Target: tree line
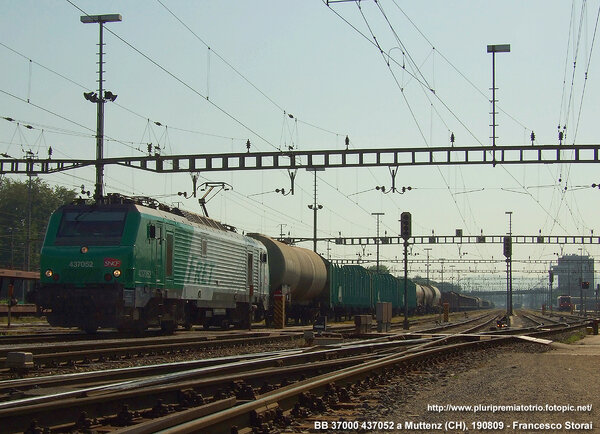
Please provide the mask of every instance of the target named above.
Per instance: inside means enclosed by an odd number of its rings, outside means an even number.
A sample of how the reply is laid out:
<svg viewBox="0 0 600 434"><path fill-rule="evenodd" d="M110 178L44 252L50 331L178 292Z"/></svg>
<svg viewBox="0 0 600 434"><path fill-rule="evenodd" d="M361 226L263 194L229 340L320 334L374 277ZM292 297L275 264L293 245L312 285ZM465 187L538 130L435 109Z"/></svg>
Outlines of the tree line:
<svg viewBox="0 0 600 434"><path fill-rule="evenodd" d="M77 196L77 191L58 186L53 187L35 176L27 180L19 180L4 178L0 178L0 268L6 268L38 270L40 252L50 215L60 206L72 202ZM28 255L28 233L29 237L30 252ZM29 220L29 206L31 206L31 217ZM28 232L29 222L31 226Z"/></svg>

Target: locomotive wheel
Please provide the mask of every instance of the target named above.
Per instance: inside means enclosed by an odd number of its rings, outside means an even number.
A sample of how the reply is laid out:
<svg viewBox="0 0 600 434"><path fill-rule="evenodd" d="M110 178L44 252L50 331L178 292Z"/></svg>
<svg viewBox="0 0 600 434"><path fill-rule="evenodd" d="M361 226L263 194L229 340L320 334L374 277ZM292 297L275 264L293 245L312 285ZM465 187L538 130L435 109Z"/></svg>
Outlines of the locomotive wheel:
<svg viewBox="0 0 600 434"><path fill-rule="evenodd" d="M221 329L224 330L228 330L230 325L229 320L225 319L224 318L221 322Z"/></svg>
<svg viewBox="0 0 600 434"><path fill-rule="evenodd" d="M177 323L176 325L175 321L170 320L168 321L161 321L160 325L161 329L162 332L166 334L173 334L177 327Z"/></svg>

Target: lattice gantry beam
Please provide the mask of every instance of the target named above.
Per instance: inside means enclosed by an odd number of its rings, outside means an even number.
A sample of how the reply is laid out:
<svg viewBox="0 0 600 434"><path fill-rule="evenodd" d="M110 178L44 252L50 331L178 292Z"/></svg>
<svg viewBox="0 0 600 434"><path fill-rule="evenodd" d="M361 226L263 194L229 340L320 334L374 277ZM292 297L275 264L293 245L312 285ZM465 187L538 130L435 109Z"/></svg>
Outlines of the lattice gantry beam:
<svg viewBox="0 0 600 434"><path fill-rule="evenodd" d="M315 151L285 151L185 155L165 156L149 156L105 158L97 162L107 165L114 164L160 173L259 170L313 168L373 167L380 166L392 167L407 166L538 164L567 163L600 163L599 153L600 145L566 145L528 145L496 146L494 155L492 147L488 146L370 149L329 150ZM6 158L0 160L0 174L15 173L41 174L67 170L96 164L97 160L16 159Z"/></svg>
<svg viewBox="0 0 600 434"><path fill-rule="evenodd" d="M410 244L502 244L506 235L476 236L435 236L415 236L408 240ZM512 244L600 244L600 237L596 236L546 236L538 235L534 236L518 235L512 235ZM391 237L327 237L317 238L317 241L325 241L340 245L349 245L404 244L404 239L399 236ZM314 241L314 238L308 237L285 237L277 239L288 244L296 244L302 242Z"/></svg>

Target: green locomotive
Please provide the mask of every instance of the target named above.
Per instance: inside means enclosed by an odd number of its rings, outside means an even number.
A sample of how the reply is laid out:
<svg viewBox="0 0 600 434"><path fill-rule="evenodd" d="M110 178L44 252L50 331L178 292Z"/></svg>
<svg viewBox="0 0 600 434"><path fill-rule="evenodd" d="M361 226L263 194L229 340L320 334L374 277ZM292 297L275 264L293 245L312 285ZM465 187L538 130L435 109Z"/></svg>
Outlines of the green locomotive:
<svg viewBox="0 0 600 434"><path fill-rule="evenodd" d="M51 216L41 253L41 282L34 298L40 307L51 310L47 318L51 325L81 328L92 333L99 327L142 330L149 326L159 326L166 331L172 331L179 325L190 327L194 324L229 326L230 322L242 326L247 325L251 315L258 320L268 308L269 278L266 248L258 241L235 232L232 228L206 217L161 205L150 199L136 200L117 195L110 195L100 203L79 202L61 207Z"/></svg>

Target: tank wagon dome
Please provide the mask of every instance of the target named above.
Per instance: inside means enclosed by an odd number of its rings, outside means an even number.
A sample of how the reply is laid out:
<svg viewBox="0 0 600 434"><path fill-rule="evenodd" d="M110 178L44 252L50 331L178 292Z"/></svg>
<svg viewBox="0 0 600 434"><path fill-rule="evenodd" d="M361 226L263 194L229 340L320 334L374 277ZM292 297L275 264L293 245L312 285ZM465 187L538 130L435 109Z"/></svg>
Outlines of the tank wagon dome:
<svg viewBox="0 0 600 434"><path fill-rule="evenodd" d="M246 235L261 242L267 249L268 255L271 290L279 290L285 285L289 286L292 302L305 302L315 299L325 290L327 279L327 268L323 258L311 250L285 244L262 234L254 233Z"/></svg>

